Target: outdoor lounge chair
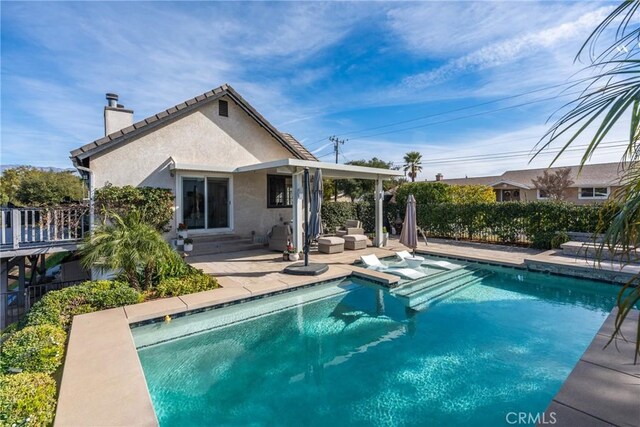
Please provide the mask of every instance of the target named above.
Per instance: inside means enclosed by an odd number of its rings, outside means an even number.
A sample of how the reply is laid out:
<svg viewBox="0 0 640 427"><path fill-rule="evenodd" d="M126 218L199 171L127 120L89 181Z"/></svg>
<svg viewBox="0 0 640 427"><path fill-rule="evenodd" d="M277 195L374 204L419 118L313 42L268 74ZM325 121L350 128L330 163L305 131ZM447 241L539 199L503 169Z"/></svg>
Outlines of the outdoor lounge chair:
<svg viewBox="0 0 640 427"><path fill-rule="evenodd" d="M292 236L292 232L290 224L280 224L274 226L268 234L269 250L278 251L283 251L287 250L287 243L291 240Z"/></svg>
<svg viewBox="0 0 640 427"><path fill-rule="evenodd" d="M346 235L364 235L364 230L360 221L356 220L347 220L342 228L336 230L336 234L338 237L342 237Z"/></svg>
<svg viewBox="0 0 640 427"><path fill-rule="evenodd" d="M460 268L461 266L456 264L445 261L437 261L424 259L422 256L418 258L423 258L422 265L431 266L435 266L449 270ZM405 250L406 251L401 251L395 253L402 261L406 258L412 258L413 256L411 253Z"/></svg>
<svg viewBox="0 0 640 427"><path fill-rule="evenodd" d="M360 257L361 261L364 263L367 268L373 270L391 274L397 275L406 279L416 280L421 278L426 277L426 274L417 270L409 268L402 268L391 266L387 266L381 263L381 262L374 253L370 255L364 255Z"/></svg>

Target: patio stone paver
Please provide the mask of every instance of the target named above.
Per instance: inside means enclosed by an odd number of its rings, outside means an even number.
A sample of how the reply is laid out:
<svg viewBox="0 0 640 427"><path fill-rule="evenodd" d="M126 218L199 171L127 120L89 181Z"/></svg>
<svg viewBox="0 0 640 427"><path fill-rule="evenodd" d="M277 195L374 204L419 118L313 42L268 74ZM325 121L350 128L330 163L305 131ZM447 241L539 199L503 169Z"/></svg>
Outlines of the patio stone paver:
<svg viewBox="0 0 640 427"><path fill-rule="evenodd" d="M174 297L170 298L165 298L137 304L125 306L124 310L128 320L132 323L152 319L185 311L187 310L187 304L178 297Z"/></svg>
<svg viewBox="0 0 640 427"><path fill-rule="evenodd" d="M180 298L186 305L186 311L215 305L250 297L252 293L242 287L230 287L228 288L223 288L186 295L181 296Z"/></svg>
<svg viewBox="0 0 640 427"><path fill-rule="evenodd" d="M637 426L640 419L640 378L625 374L580 360L554 399L555 401L615 425L624 426ZM560 421L557 425L571 425Z"/></svg>
<svg viewBox="0 0 640 427"><path fill-rule="evenodd" d="M635 349L635 343L617 339L617 348L614 343L605 349L603 348L610 336L611 325L616 315L615 308L605 322L547 409L545 414L548 420L550 413L556 411L556 426L601 425L592 418L617 426L640 426L640 365L633 365L633 356ZM623 324L623 332L628 333L635 329L639 310L635 310ZM586 422L575 423L582 416Z"/></svg>
<svg viewBox="0 0 640 427"><path fill-rule="evenodd" d="M244 288L250 292L251 296L255 296L260 295L276 292L288 289L290 287L285 283L268 282L266 283L254 283L245 285Z"/></svg>
<svg viewBox="0 0 640 427"><path fill-rule="evenodd" d="M581 359L587 362L611 369L620 371L623 373L640 377L640 364L633 364L634 359L635 346L628 343L620 339L616 339L607 346L606 346L609 341L610 337L598 333ZM640 400L640 393L638 397Z"/></svg>
<svg viewBox="0 0 640 427"><path fill-rule="evenodd" d="M547 409L546 421L547 420L547 424L540 423L537 425L561 425L568 426L591 427L607 427L615 425L606 422L580 411L562 404L552 400L552 402ZM550 423L552 419L556 421L552 424ZM552 413L554 414L553 418L549 415Z"/></svg>
<svg viewBox="0 0 640 427"><path fill-rule="evenodd" d="M637 340L637 331L636 327L640 314L639 310L631 310L622 324L620 330L623 339L634 344ZM619 310L615 308L610 316L606 319L598 333L608 338L612 335L615 329L615 319Z"/></svg>

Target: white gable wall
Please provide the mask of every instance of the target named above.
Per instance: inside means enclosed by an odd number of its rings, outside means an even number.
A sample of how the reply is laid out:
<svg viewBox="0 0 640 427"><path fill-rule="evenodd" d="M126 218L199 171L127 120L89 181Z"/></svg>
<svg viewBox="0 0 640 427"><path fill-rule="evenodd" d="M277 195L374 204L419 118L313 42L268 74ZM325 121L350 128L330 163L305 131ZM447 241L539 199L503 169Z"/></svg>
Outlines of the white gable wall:
<svg viewBox="0 0 640 427"><path fill-rule="evenodd" d="M231 100L227 98L229 105L229 117L218 116L218 101L214 101L189 114L153 130L133 140L124 143L91 157L89 166L94 172L96 188L100 188L109 182L114 185L155 186L175 189L168 171L168 158L173 157L178 163L221 166L228 168L293 157L293 155L261 127Z"/></svg>
<svg viewBox="0 0 640 427"><path fill-rule="evenodd" d="M130 185L169 188L176 194L176 184L181 175L194 176L198 173L180 172L171 177L169 157L175 159L177 163L230 168L286 158L295 157L254 120L231 100L225 97L229 107L229 117L219 116L217 99L190 113L131 140L92 156L90 160L90 167L93 171L96 188L100 188L109 183L118 186ZM258 234L264 234L283 217L290 220L291 209L267 209L266 173L235 175L233 184L234 216L234 232L248 236L253 230ZM179 213L180 195L177 195L176 208ZM174 232L178 218L174 218Z"/></svg>

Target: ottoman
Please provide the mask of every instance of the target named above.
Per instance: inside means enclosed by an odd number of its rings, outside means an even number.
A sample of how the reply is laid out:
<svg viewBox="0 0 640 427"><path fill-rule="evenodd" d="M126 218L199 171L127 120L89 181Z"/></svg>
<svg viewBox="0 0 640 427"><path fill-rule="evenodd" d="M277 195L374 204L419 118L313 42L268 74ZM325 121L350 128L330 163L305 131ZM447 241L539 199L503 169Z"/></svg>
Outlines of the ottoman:
<svg viewBox="0 0 640 427"><path fill-rule="evenodd" d="M367 237L364 235L355 234L353 235L345 235L343 238L345 242L344 245L345 249L354 250L366 249L367 245Z"/></svg>
<svg viewBox="0 0 640 427"><path fill-rule="evenodd" d="M323 237L318 239L318 248L319 252L328 254L335 253L343 253L345 246L345 239L340 237L336 237L332 236L333 237Z"/></svg>

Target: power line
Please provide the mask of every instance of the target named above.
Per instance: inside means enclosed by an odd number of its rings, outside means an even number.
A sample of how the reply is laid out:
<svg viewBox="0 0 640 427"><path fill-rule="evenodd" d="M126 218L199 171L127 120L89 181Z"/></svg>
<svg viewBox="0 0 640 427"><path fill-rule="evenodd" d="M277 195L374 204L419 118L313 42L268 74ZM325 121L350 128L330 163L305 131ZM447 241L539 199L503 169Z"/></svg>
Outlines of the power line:
<svg viewBox="0 0 640 427"><path fill-rule="evenodd" d="M575 80L548 86L544 86L539 88L524 92L480 103L436 113L431 114L397 122L393 122L378 126L360 129L355 131L350 131L335 135L337 136L341 136L354 134L394 126L401 124L409 123L430 118L467 110L520 97L531 94L569 85L574 85L590 80L587 78ZM327 140L327 136L305 145L308 147ZM562 95L560 94L550 99L554 99Z"/></svg>
<svg viewBox="0 0 640 427"><path fill-rule="evenodd" d="M487 160L504 159L527 156L532 154L531 150L519 150L519 151L496 153L490 153L458 157L438 158L421 162L422 165L441 164L455 162L467 162ZM614 140L614 141L601 142L599 148L606 149L624 147L628 145L625 140ZM540 154L556 154L563 150L561 148L546 149ZM582 150L588 147L588 145L576 145L563 151L575 151ZM393 165L404 164L402 161L394 161Z"/></svg>
<svg viewBox="0 0 640 427"><path fill-rule="evenodd" d="M514 105L491 110L482 111L477 113L455 117L448 119L405 128L371 134L353 138L350 139L355 140L370 138L376 136L384 135L392 133L398 133L410 130L432 126L480 116L496 112L504 111L529 105L540 102L552 100L564 96L574 95L582 92L581 90L576 92L569 92L562 95L557 95L553 97L538 99Z"/></svg>

